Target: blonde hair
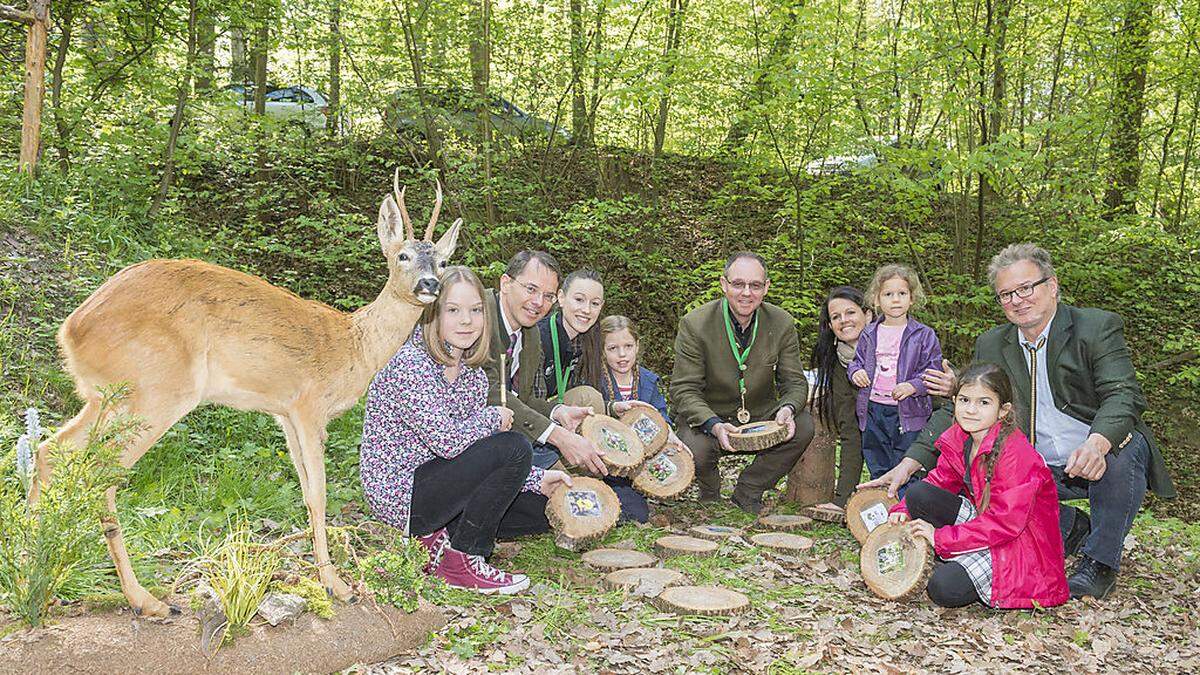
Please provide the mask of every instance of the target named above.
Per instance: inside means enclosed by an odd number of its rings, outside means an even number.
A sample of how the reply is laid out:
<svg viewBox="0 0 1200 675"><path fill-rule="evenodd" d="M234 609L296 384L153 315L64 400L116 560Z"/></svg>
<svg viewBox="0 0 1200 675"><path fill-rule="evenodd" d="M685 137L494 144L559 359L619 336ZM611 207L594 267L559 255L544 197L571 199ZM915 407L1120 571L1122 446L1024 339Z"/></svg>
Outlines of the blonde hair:
<svg viewBox="0 0 1200 675"><path fill-rule="evenodd" d="M482 302L487 302L482 283L476 274L466 266L449 266L441 275L441 289L435 302L425 308L420 324L422 328L426 348L435 361L444 365L455 365L455 361L451 357L442 336L439 321L444 309L444 302L450 288L459 283L467 283L475 290ZM490 360L490 343L491 339L490 314L485 307L484 312L485 319L482 333L473 345L464 351L463 358L464 364L470 367L481 367Z"/></svg>
<svg viewBox="0 0 1200 675"><path fill-rule="evenodd" d="M599 324L602 348L603 348L605 336L624 330L628 330L635 341L640 343L640 339L632 321L628 317L621 315L611 315L603 318ZM609 368L605 364L602 386L602 394L607 401L615 398L609 374ZM633 380L632 385L633 397L636 398L639 387L639 369L636 360L633 366Z"/></svg>
<svg viewBox="0 0 1200 675"><path fill-rule="evenodd" d="M926 296L917 274L912 268L906 265L893 263L881 266L875 273L867 289L866 298L870 303L876 314L882 314L882 309L879 302L879 295L885 282L897 278L903 279L908 285L912 299L912 308L917 308L924 304Z"/></svg>

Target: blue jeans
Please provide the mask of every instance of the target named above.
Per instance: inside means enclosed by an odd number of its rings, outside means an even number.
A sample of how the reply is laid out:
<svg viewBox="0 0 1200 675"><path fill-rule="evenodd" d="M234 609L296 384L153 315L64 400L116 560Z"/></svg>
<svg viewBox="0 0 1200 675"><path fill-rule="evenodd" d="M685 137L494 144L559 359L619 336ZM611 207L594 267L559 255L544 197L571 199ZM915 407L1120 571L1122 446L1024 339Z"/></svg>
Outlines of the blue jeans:
<svg viewBox="0 0 1200 675"><path fill-rule="evenodd" d="M903 458L910 445L916 440L920 430L901 432L898 406L881 404L872 401L868 403L866 424L862 436L862 453L872 479L878 478L896 466Z"/></svg>
<svg viewBox="0 0 1200 675"><path fill-rule="evenodd" d="M619 521L635 521L641 523L649 522L649 507L645 497L634 489L629 479L608 476L603 478L604 482L610 486L616 494L620 503L621 511ZM532 464L547 470L562 458L556 446L549 444L541 444L534 442L532 456Z"/></svg>
<svg viewBox="0 0 1200 675"><path fill-rule="evenodd" d="M1086 499L1090 502L1091 532L1082 549L1083 554L1111 568L1119 569L1124 540L1143 501L1147 488L1148 443L1140 433L1134 431L1131 441L1119 450L1115 449L1106 456L1107 468L1100 480L1094 481L1065 475L1064 467L1050 465L1057 487L1059 500ZM1060 506L1060 528L1065 539L1079 513L1078 509L1065 505Z"/></svg>

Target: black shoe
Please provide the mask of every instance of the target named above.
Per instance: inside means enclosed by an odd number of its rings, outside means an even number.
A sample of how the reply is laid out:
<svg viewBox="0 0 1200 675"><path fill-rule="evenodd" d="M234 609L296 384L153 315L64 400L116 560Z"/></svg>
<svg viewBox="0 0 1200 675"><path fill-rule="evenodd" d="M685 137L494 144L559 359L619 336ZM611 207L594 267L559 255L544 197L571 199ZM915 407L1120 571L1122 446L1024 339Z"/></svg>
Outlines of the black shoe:
<svg viewBox="0 0 1200 675"><path fill-rule="evenodd" d="M1073 599L1079 599L1086 596L1090 596L1098 600L1104 599L1111 591L1115 585L1117 574L1116 570L1094 560L1086 555L1081 555L1068 580L1070 594Z"/></svg>
<svg viewBox="0 0 1200 675"><path fill-rule="evenodd" d="M735 490L731 497L731 502L741 510L753 515L757 515L762 511L763 507L761 492L758 496L748 496Z"/></svg>
<svg viewBox="0 0 1200 675"><path fill-rule="evenodd" d="M1078 554L1091 532L1090 516L1079 509L1075 509L1075 515L1071 529L1064 541L1064 548L1065 556L1069 557Z"/></svg>
<svg viewBox="0 0 1200 675"><path fill-rule="evenodd" d="M698 501L702 503L707 503L718 502L720 499L720 495L719 491L711 491L701 488L699 492Z"/></svg>

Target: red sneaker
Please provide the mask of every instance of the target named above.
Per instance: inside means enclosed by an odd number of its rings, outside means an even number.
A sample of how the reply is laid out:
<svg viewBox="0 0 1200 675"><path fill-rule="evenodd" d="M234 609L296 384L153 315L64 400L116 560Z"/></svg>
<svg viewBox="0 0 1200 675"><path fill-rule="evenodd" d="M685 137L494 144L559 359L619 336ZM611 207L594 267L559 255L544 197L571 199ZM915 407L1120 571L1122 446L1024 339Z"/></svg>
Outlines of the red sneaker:
<svg viewBox="0 0 1200 675"><path fill-rule="evenodd" d="M433 573L452 587L475 591L485 594L514 594L529 587L529 578L522 574L511 574L490 566L482 556L465 554L446 545L439 565Z"/></svg>
<svg viewBox="0 0 1200 675"><path fill-rule="evenodd" d="M432 533L414 538L429 552L429 561L423 569L426 574L432 574L439 564L443 555L445 550L449 547L449 535L444 527Z"/></svg>

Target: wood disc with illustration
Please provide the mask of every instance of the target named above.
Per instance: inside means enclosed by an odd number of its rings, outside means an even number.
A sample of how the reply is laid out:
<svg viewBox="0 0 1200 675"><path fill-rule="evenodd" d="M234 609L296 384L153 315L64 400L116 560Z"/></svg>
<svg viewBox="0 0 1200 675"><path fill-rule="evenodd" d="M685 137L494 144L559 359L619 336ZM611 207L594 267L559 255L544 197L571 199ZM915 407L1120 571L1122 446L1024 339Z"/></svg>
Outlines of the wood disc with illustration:
<svg viewBox="0 0 1200 675"><path fill-rule="evenodd" d="M837 510L813 506L801 510L804 515L811 518L816 521L837 523L841 524L846 522L845 512L839 509Z"/></svg>
<svg viewBox="0 0 1200 675"><path fill-rule="evenodd" d="M749 539L753 544L785 553L799 553L812 548L814 544L812 539L795 534L780 532L757 533Z"/></svg>
<svg viewBox="0 0 1200 675"><path fill-rule="evenodd" d="M644 446L632 429L618 420L605 415L593 415L584 419L579 428L580 435L594 443L604 454L602 458L611 476L632 477L640 471L646 460L646 454Z"/></svg>
<svg viewBox="0 0 1200 675"><path fill-rule="evenodd" d="M587 477L572 477L573 486L560 485L549 497L545 509L546 516L555 533L555 541L558 546L573 551L578 551L607 534L616 524L620 511L620 504L614 491L601 480Z"/></svg>
<svg viewBox="0 0 1200 675"><path fill-rule="evenodd" d="M667 568L655 567L642 567L616 570L606 575L602 580L602 585L611 590L633 591L642 588L650 587L661 589L680 584L686 580L685 575L679 571Z"/></svg>
<svg viewBox="0 0 1200 675"><path fill-rule="evenodd" d="M810 528L813 524L813 519L807 516L801 515L779 514L771 514L760 517L757 522L760 526L776 530L797 530Z"/></svg>
<svg viewBox="0 0 1200 675"><path fill-rule="evenodd" d="M872 531L863 546L860 556L860 569L862 577L869 589L881 598L892 600L916 599L926 587L933 568L934 556L929 546L924 540L913 536L904 524L885 523Z"/></svg>
<svg viewBox="0 0 1200 675"><path fill-rule="evenodd" d="M644 494L655 498L668 499L678 496L691 484L695 474L694 459L689 451L667 445L651 457L633 479L633 487Z"/></svg>
<svg viewBox="0 0 1200 675"><path fill-rule="evenodd" d="M775 446L784 440L787 435L787 428L773 420L754 422L737 427L736 431L729 433L729 443L737 452L759 452Z"/></svg>
<svg viewBox="0 0 1200 675"><path fill-rule="evenodd" d="M848 500L845 511L845 516L847 527L860 544L865 542L869 534L877 527L887 521L889 514L889 509L899 501L888 495L887 490L882 488L868 488L856 491Z"/></svg>
<svg viewBox="0 0 1200 675"><path fill-rule="evenodd" d="M563 405L582 407L591 407L594 413L601 414L606 411L603 395L596 389L587 385L581 385L572 388L563 393ZM551 401L557 403L557 399L551 399Z"/></svg>
<svg viewBox="0 0 1200 675"><path fill-rule="evenodd" d="M693 536L714 541L721 542L729 539L733 537L741 536L745 532L741 529L722 525L714 525L706 524L691 527L689 531Z"/></svg>
<svg viewBox="0 0 1200 675"><path fill-rule="evenodd" d="M717 586L675 586L666 589L657 597L650 601L661 611L687 615L708 615L715 616L740 614L750 607L750 600L745 594Z"/></svg>
<svg viewBox="0 0 1200 675"><path fill-rule="evenodd" d="M656 454L666 443L670 434L670 428L662 416L657 410L640 405L636 405L618 417L619 421L631 428L643 444L647 456Z"/></svg>
<svg viewBox="0 0 1200 675"><path fill-rule="evenodd" d="M719 547L716 542L700 538L682 535L666 535L655 541L655 548L663 556L685 555L706 556L713 555Z"/></svg>
<svg viewBox="0 0 1200 675"><path fill-rule="evenodd" d="M587 551L582 554L582 560L591 566L605 571L609 571L630 568L639 568L651 566L658 563L658 559L651 554L639 551L626 549L602 548Z"/></svg>

